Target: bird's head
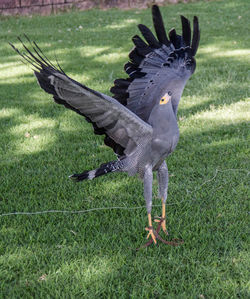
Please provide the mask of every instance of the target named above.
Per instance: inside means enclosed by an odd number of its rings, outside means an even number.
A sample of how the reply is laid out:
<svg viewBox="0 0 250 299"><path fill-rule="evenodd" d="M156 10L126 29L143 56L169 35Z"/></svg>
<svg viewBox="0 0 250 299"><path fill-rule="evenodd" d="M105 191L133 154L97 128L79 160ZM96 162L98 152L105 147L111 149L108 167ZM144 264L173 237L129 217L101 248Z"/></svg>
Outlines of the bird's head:
<svg viewBox="0 0 250 299"><path fill-rule="evenodd" d="M166 91L164 94L159 97L158 95L155 99L155 104L151 112L148 122L154 127L158 127L162 125L163 129L165 127L166 123L169 119L169 115L173 113L172 100L173 96L172 91Z"/></svg>

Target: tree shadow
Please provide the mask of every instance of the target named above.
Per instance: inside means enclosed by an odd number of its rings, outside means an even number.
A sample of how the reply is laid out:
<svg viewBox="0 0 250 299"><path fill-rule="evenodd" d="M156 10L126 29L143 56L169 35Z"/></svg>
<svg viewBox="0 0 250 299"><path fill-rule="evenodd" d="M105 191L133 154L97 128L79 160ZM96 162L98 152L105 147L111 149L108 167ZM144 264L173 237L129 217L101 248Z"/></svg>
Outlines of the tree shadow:
<svg viewBox="0 0 250 299"><path fill-rule="evenodd" d="M61 34L55 36L49 35L45 32L39 32L39 25L32 31L28 32L30 37L38 42L46 55L53 57L54 53L61 53L60 62L65 71L80 78L80 72L88 75L82 82L94 88L102 81L101 91L107 92L106 86L111 83L111 78L122 76L121 66L127 59L107 59L106 63L100 63L107 56L118 51L123 55L131 48L130 33L134 32L134 22L139 18L133 13L132 23L124 22L127 13L116 12L123 15L124 19L120 20L118 15L113 22L116 26L96 26L92 25L88 32L73 31L72 27L67 29L68 21L61 26L64 15L60 16L57 21L58 22L54 30L60 30L64 38L62 42L58 39ZM28 78L32 78L31 74L23 74L22 82L16 83L13 89L13 83L1 83L0 98L4 108L19 108L18 115L25 118L35 113L37 117L47 120L55 120L53 131L54 137L53 141L47 145L46 150L42 150L35 153L18 154L18 160L20 164L31 165L33 161L50 160L58 150L60 160L66 161L69 153L63 153L64 144L74 143L70 149L72 154L70 163L59 165L62 169L58 172L63 173L69 164L72 168L72 163L80 164L82 160L82 155L88 155L88 151L95 152L94 163L89 160L86 166L92 168L105 161L113 159L111 150L102 147L96 148L102 144L103 137L79 138L79 129L86 136L91 130L91 126L85 123L79 117L68 112L75 126L75 130L60 130L61 123L56 119L62 119L65 113L64 109L50 103L47 96L32 82L24 82ZM198 97L206 96L206 100L198 102L190 107L180 106L179 114L186 117L210 109L210 105L217 107L238 102L249 91L245 83L239 90L238 81L231 79L225 83L223 79L224 75L223 70L227 72L230 77L230 70L238 70L239 60L234 57L223 57L217 58L211 57L209 53L200 53L198 57L198 65L197 74L190 81L183 96ZM23 137L11 136L11 129L22 123L22 117L17 117L8 116L1 118L1 126L14 142ZM210 129L199 134L184 135L182 143L187 143L186 138L207 140L210 135L216 136L219 131L229 131L230 126L222 126L214 130ZM8 54L4 59L4 63L14 63L18 58L6 45L2 45L1 50ZM217 40L207 40L203 37L201 45L203 49L216 44L218 48L223 48L223 44L219 45ZM8 158L8 163L4 164L7 168L15 169L16 161ZM46 128L32 129L32 135L42 135ZM185 165L185 160L178 154L176 160L177 166ZM34 174L43 172L44 164L40 170L38 163L32 170ZM15 36L22 32L22 27L18 31L8 35L8 40L13 40ZM54 27L54 18L46 18L47 27ZM83 52L84 47L90 47L97 49L96 53ZM29 19L16 19L21 23L29 23ZM18 182L14 175L10 183L14 185ZM114 197L119 196L121 191L118 187ZM235 38L231 36L227 42L232 44ZM226 84L217 85L218 79ZM71 29L66 37L64 30ZM105 14L102 12L94 12L99 16ZM198 163L204 162L203 154ZM220 158L216 157L213 164L217 163ZM83 42L79 44L79 38L84 38ZM110 70L114 70L114 74L110 77ZM230 69L226 67L230 60ZM208 72L208 77L204 76L204 72ZM9 66L2 66L3 71ZM225 149L220 144L222 153ZM82 149L75 153L75 148ZM72 41L77 46L72 47ZM204 87L204 81L209 83ZM215 100L214 95L220 95ZM204 143L199 150L205 147ZM76 16L82 21L80 15ZM3 34L3 40L7 37ZM126 184L130 184L126 178ZM125 30L126 34L120 33ZM41 97L45 99L36 100ZM110 41L112 36L112 46ZM87 183L88 188L91 183ZM199 82L202 81L203 87Z"/></svg>
<svg viewBox="0 0 250 299"><path fill-rule="evenodd" d="M203 183L212 179L217 169L242 169L246 167L246 123L242 121L235 124L219 124L193 131L188 130L182 134L176 151L167 160L170 173L170 180L167 212L171 236L182 237L186 245L178 249L159 246L135 255L129 246L139 247L145 238L146 209L130 210L104 210L83 214L51 214L28 216L12 216L0 219L2 225L1 234L4 247L0 250L2 255L7 247L12 253L32 250L32 254L26 254L27 263L37 258L33 265L41 271L51 271L53 278L57 270L64 272L59 281L69 281L74 274L74 263L83 259L82 267L93 267L89 281L85 282L87 287L97 284L93 277L105 284L108 278L127 274L125 265L114 267L107 273L94 275L95 267L91 261L93 256L112 256L111 261L95 264L100 268L112 265L118 256L130 264L132 276L153 266L153 273L157 273L158 269L169 267L180 278L175 267L187 264L196 254L197 262L207 275L214 270L212 256L216 255L222 261L239 258L245 247L245 229L242 214L245 210L246 189L247 177L234 172L225 173L204 185ZM15 211L84 210L102 207L135 207L144 205L142 183L136 178L128 177L124 174L114 174L80 184L74 184L66 177L72 173L95 168L104 162L115 159L112 150L103 146L103 137L93 135L91 125L87 124L83 118L52 103L49 96L41 92L33 79L33 74L16 74L18 80L15 84L1 79L0 99L1 109L10 113L0 117L2 158L0 180L0 206L1 214ZM109 58L109 53L119 52L123 56L131 47L130 37L135 33L134 23L127 23L118 30L106 25L95 27L93 22L88 33L67 31L73 19L75 26L82 17L80 13L75 19L62 15L58 19L48 18L26 32L41 45L45 53L53 59L54 51L60 56L59 62L67 73L91 87L107 93L113 79L124 75L121 66L128 58ZM197 57L197 71L188 84L179 111L179 116L188 118L205 111L236 103L244 99L248 92L244 62L234 56L216 57L201 51ZM16 62L18 58L8 47L2 44L0 49L5 56L0 58L3 63L1 71L6 72L8 65ZM2 40L13 40L29 22L34 23L28 19L18 19L10 22L12 27L19 20L20 28L9 35L1 33ZM122 25L121 16L125 19L130 14L138 21L149 13L140 11L139 17L133 12L117 12L113 24ZM30 128L30 137L24 137L25 129L16 130L19 126L37 120L45 125ZM202 37L202 49L216 45L223 51L223 44L218 46L218 39ZM103 22L109 23L113 13L98 12L92 14L104 18L108 13L108 19ZM87 45L97 49L97 53L82 52ZM40 27L46 24L46 28L53 28L52 33L40 32ZM158 184L154 183L154 204L161 204L156 198ZM227 34L227 41L233 44L235 36ZM54 257L55 265L43 263L44 258L49 261ZM42 141L39 149L39 139L49 135L47 143ZM179 257L178 264L170 259L174 254ZM61 35L52 36L53 31L63 30ZM22 271L21 261L13 271ZM26 142L34 150L24 151ZM154 207L154 214L160 214L160 207ZM137 261L145 267L135 266ZM10 80L16 79L15 72ZM191 9L186 8L187 12L192 13ZM203 123L199 119L197 126ZM63 35L63 42L58 42Z"/></svg>

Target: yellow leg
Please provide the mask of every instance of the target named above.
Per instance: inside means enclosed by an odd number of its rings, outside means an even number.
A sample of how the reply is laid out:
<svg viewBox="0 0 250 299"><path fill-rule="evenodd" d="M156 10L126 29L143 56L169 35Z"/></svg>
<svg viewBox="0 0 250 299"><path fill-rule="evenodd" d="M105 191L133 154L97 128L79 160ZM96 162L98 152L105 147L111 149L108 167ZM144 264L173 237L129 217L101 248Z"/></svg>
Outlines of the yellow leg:
<svg viewBox="0 0 250 299"><path fill-rule="evenodd" d="M155 236L153 232L153 228L152 223L151 214L148 214L148 219L149 227L144 229L150 232L148 233L147 238L148 240L149 236L151 236L155 244L156 244L156 240Z"/></svg>
<svg viewBox="0 0 250 299"><path fill-rule="evenodd" d="M163 230L167 235L168 233L166 229L166 223L165 216L166 218L165 211L165 204L163 198L162 200L162 218L164 219L161 224L161 226Z"/></svg>
<svg viewBox="0 0 250 299"><path fill-rule="evenodd" d="M168 235L168 233L166 229L166 223L165 216L166 218L165 209L165 205L163 197L162 200L162 213L161 220L158 219L155 219L155 222L159 222L161 221L161 227L165 234Z"/></svg>

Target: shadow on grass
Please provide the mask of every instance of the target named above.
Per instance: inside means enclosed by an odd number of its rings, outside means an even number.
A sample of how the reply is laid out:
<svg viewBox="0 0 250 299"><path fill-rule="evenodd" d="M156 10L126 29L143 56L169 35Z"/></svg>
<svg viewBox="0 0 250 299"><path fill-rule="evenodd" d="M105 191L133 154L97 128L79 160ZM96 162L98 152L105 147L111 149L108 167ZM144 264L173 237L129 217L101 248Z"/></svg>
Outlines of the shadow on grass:
<svg viewBox="0 0 250 299"><path fill-rule="evenodd" d="M206 126L209 120L200 121L196 124L202 126L201 130L189 130L183 133L176 151L168 159L170 181L167 211L168 225L171 237L182 237L186 243L178 248L166 247L161 244L134 255L133 249L145 241L146 209L130 210L108 210L82 214L55 214L27 216L12 216L0 218L1 230L0 262L4 270L0 274L8 284L5 288L10 290L10 286L19 291L18 296L37 293L42 297L59 294L70 294L74 296L122 294L141 296L137 290L156 296L171 294L168 287L174 285L181 288L183 293L194 294L194 288L198 288L196 296L209 291L208 297L217 296L220 289L226 298L224 289L244 295L241 280L243 276L242 265L246 259L246 222L245 217L247 193L247 176L245 172L232 171L220 173L213 179L216 169L242 169L246 167L246 137L248 133L245 122L223 124L215 122L215 126ZM15 79L15 73L9 79L1 78L0 100L2 109L8 111L0 119L0 125L2 137L1 150L0 199L0 212L58 210L84 210L99 207L122 206L132 207L144 205L142 183L123 174L115 174L79 184L74 184L66 178L68 174L94 168L102 163L114 159L113 151L102 146L102 137L92 135L91 126L85 123L84 119L52 103L33 81L27 82L33 75L19 73L16 76L18 83L7 82ZM132 20L146 19L143 24L151 20L147 12L125 12L117 11L112 24L119 26L126 24L120 29L108 27L114 12L90 12L104 20L102 26L97 28L95 20L91 20L89 32L74 33L66 28L81 24L83 15L77 14L70 18L66 14L55 18L46 18L34 25L31 19L11 19L9 27L13 28L19 23L18 31L10 34L1 33L2 38L13 41L15 35L23 32L23 28L32 23L35 28L29 28L27 33L40 44L46 54L53 58L53 51L60 54L59 61L66 72L92 88L107 92L112 80L117 77L126 77L122 72L122 65L127 59L107 56L112 52L123 54L131 48L130 38L135 32L134 23L126 23L118 19L133 14ZM197 71L188 84L184 94L184 101L178 113L187 118L215 107L231 105L244 99L248 91L246 76L247 65L235 56L221 56L217 58L201 51L198 55ZM233 44L236 36L228 33L231 29L222 27L219 38L206 35L209 28L214 30L213 22L219 18L220 13L213 14L210 25L206 25L206 9L199 11L203 17L202 49L216 46L223 52L226 48L217 42L225 33L227 42ZM1 59L12 67L17 58L6 45L0 47L4 55ZM220 8L234 18L238 16L230 4ZM192 6L182 6L189 15L193 14ZM160 214L160 207L155 207L152 214ZM25 139L26 123L30 137ZM41 126L32 126L33 121L41 122ZM165 11L174 11L174 7L167 7ZM154 181L154 195L158 186ZM45 26L44 32L40 32L40 26ZM3 66L2 71L6 72L8 66ZM237 50L246 49L241 44ZM98 53L90 53L95 47ZM172 297L179 293L177 288ZM160 203L155 197L154 204ZM193 104L188 105L189 97ZM47 278L40 279L45 273Z"/></svg>
<svg viewBox="0 0 250 299"><path fill-rule="evenodd" d="M65 176L73 172L94 168L105 161L114 159L111 151L102 147L96 148L102 144L102 137L86 138L87 134L91 132L91 127L80 120L80 116L72 116L74 120L75 130L68 129L67 131L60 129L60 122L56 119L61 119L65 112L63 107L57 107L49 101L43 92L38 92L38 87L33 81L28 83L22 82L16 83L14 89L12 83L1 83L1 97L4 108L18 108L18 117L7 116L0 119L1 126L10 137L15 146L18 140L25 138L11 133L12 128L22 124L22 116L27 117L33 114L44 120L55 120L56 124L52 128L54 138L52 142L48 143L45 148L41 149L34 153L32 151L26 154L14 151L18 161L18 165L23 165L19 174L28 172L27 182L34 184L34 188L39 188L46 191L46 186L52 183L57 184L58 178L62 187ZM102 64L98 59L105 61L105 56L121 48L126 49L130 48L131 43L128 44L128 38L112 39L112 47L110 43L110 36L117 34L117 29L94 28L87 35L86 44L98 50L96 54L83 53L81 46L72 47L68 42L74 38L75 32L65 38L66 45L52 39L50 46L46 45L48 41L46 35L40 35L37 39L35 33L29 35L41 45L45 54L53 58L53 51L63 53L64 60L61 66L68 72L78 75L79 70L88 77L83 83L96 86L100 80L104 82L100 89L105 89L110 81L110 71L114 70L115 73L121 73L121 65L127 61L120 59L110 60ZM232 69L237 70L239 61L234 57L212 58L209 53L198 54L198 72L190 81L187 87L191 97L200 97L209 95L209 99L202 101L187 108L180 106L180 114L187 117L205 110L209 110L211 103L214 107L235 103L242 100L242 96L247 94L248 86L244 85L239 89L239 81L225 81L225 72L222 76L221 70L228 71L228 77ZM209 142L211 135L220 140L222 135L231 131L233 136L237 136L236 128L232 125L220 126L215 129L204 130L200 133L184 135L182 143L193 150L184 156L178 155L178 151L174 154L176 158L172 159L177 169L185 169L189 174L189 160L194 161L195 155L196 165L202 164L204 167L215 166L223 168L226 162L222 153L227 152L228 144L213 146ZM109 187L105 189L104 185L111 182L106 178L103 183L99 180L94 186L99 185L102 196L110 196ZM14 171L17 166L16 160L9 157L4 164L6 168L5 172ZM18 176L9 176L7 186L18 186ZM201 76L203 82L207 80L210 83L201 90L195 86L200 84L199 69L202 70ZM122 191L121 184L117 184L112 193L114 198L119 197ZM32 135L42 135L46 133L46 128L32 129ZM231 143L230 148L245 146L244 141L238 140ZM187 139L199 141L202 145L198 149L193 147ZM8 56L5 61L12 64L18 58L15 56ZM135 25L127 23L125 27L127 31L132 32ZM128 190L134 190L128 179L124 179ZM206 161L207 150L213 155L213 160ZM237 160L238 165L244 164L244 156ZM40 174L46 174L49 181L40 178ZM77 165L86 164L77 169L72 169L73 164ZM202 48L213 45L203 41ZM65 153L64 144L72 144ZM31 75L24 74L21 79L31 78ZM81 196L81 187L77 187L78 196ZM7 50L3 45L2 48L6 52L11 53L11 49ZM44 96L44 100L32 99ZM181 178L185 177L186 171L182 172ZM84 185L89 188L93 182ZM51 163L56 165L59 159L59 165L53 167ZM68 189L73 187L67 182ZM230 60L230 69L226 67ZM99 37L102 36L101 47ZM235 37L231 37L232 44ZM83 157L89 156L87 161ZM1 181L5 184L5 177ZM204 69L207 74L207 79L204 73ZM245 126L243 123L236 126ZM93 152L93 157L88 155ZM115 178L109 179L116 182ZM81 32L83 38L85 33ZM95 84L91 82L97 80ZM208 143L209 150L206 146Z"/></svg>

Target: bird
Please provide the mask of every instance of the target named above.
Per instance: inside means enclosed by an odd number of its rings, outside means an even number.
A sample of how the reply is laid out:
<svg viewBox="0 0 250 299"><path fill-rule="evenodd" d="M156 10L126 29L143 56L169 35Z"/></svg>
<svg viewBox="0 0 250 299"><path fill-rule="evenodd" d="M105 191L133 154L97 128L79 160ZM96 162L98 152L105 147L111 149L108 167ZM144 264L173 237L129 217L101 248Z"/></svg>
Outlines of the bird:
<svg viewBox="0 0 250 299"><path fill-rule="evenodd" d="M112 97L92 89L76 81L67 75L59 64L55 65L47 57L35 41L31 41L27 35L25 36L28 47L19 36L18 38L24 49L23 53L10 42L11 47L22 57L22 61L31 65L40 87L46 92L52 95L55 103L60 104L84 117L87 122L91 123L95 134L104 136L104 144L114 150L115 160L101 164L98 168L71 175L71 179L78 182L86 179L90 180L114 172L124 172L131 176L137 175L143 182L145 204L147 212L148 225L145 229L149 240L145 245L156 244L158 240L168 244L177 245L177 242L168 242L160 237L159 233L161 229L167 236L166 221L166 205L169 177L166 159L176 148L179 138L179 131L177 117L178 106L185 86L188 80L194 72L196 67L195 56L199 45L200 37L199 21L197 16L193 16L193 34L191 30L190 20L181 15L182 35L177 35L175 28L171 29L167 36L160 8L156 5L152 5L152 16L156 37L148 27L142 24L137 25L143 37L135 34L132 38L134 45L129 54L129 61L123 66L128 78L116 79L110 90L113 95ZM153 172L157 172L158 188L158 195L161 201L162 209L160 219L153 219L159 224L155 231L152 222L152 194Z"/></svg>

